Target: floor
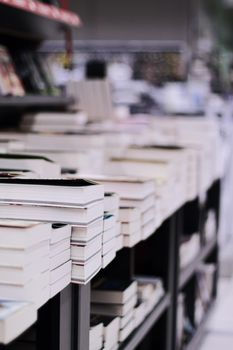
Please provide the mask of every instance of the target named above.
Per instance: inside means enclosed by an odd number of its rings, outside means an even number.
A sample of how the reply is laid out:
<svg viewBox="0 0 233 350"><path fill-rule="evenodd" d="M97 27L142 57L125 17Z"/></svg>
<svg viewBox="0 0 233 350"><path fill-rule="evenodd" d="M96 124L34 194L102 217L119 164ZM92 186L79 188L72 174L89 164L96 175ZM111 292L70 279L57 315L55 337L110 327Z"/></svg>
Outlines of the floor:
<svg viewBox="0 0 233 350"><path fill-rule="evenodd" d="M217 303L209 321L206 327L206 334L200 347L200 348L196 350L233 350L233 280L227 279L221 279L219 285L219 294Z"/></svg>

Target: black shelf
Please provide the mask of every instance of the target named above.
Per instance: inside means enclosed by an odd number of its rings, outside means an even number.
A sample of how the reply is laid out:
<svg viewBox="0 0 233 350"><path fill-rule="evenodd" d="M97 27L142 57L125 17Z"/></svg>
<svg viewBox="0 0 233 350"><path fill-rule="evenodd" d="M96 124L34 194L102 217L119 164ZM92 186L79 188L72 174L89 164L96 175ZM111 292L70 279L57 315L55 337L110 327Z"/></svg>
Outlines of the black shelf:
<svg viewBox="0 0 233 350"><path fill-rule="evenodd" d="M129 337L119 348L119 350L134 350L140 343L159 319L165 311L169 306L171 301L170 295L168 293L159 303L156 307L140 326L132 333Z"/></svg>
<svg viewBox="0 0 233 350"><path fill-rule="evenodd" d="M14 96L0 97L0 108L3 109L26 109L47 108L67 108L73 102L72 98L64 96L53 96L33 95L25 95L27 96L20 97Z"/></svg>
<svg viewBox="0 0 233 350"><path fill-rule="evenodd" d="M70 12L57 9L53 6L43 5L40 3L34 2L44 7L45 11L34 10L32 12L26 2L25 7L20 7L11 2L10 4L0 1L0 34L6 36L16 38L21 38L31 40L37 40L39 41L48 39L57 38L60 32L79 26L78 20L78 16ZM51 10L56 11L57 15L55 17L51 11ZM77 22L75 25L75 17ZM66 16L63 16L65 12Z"/></svg>
<svg viewBox="0 0 233 350"><path fill-rule="evenodd" d="M187 267L182 270L181 270L179 278L179 289L182 289L185 285L191 278L195 273L200 264L206 259L216 246L217 244L217 237L216 237L205 245L197 256L193 261L193 262L188 265Z"/></svg>

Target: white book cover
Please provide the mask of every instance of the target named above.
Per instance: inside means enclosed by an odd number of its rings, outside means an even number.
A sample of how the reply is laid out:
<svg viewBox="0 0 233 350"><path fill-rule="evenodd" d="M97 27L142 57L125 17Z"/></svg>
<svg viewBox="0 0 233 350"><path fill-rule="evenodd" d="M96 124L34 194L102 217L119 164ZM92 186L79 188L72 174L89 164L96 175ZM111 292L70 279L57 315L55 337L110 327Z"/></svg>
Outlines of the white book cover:
<svg viewBox="0 0 233 350"><path fill-rule="evenodd" d="M121 197L120 202L120 206L123 207L127 207L125 206L132 207L136 207L140 209L142 213L143 212L144 212L150 208L155 205L155 193L152 193L154 194L148 196L145 198L141 200L122 199Z"/></svg>
<svg viewBox="0 0 233 350"><path fill-rule="evenodd" d="M115 259L116 255L116 250L112 249L114 250L111 250L106 254L103 256L102 257L102 266L103 270L105 268Z"/></svg>
<svg viewBox="0 0 233 350"><path fill-rule="evenodd" d="M11 220L0 220L0 246L5 248L26 249L38 244L43 241L50 239L51 230L51 226L50 224L35 222Z"/></svg>
<svg viewBox="0 0 233 350"><path fill-rule="evenodd" d="M40 205L33 203L29 204L2 202L0 204L0 218L5 219L11 219L31 221L50 222L58 222L65 223L73 225L86 225L91 223L98 218L103 217L103 201L100 200L85 206L71 206L67 205L63 206L49 205Z"/></svg>
<svg viewBox="0 0 233 350"><path fill-rule="evenodd" d="M91 296L91 302L96 303L119 304L123 304L127 302L132 296L136 295L137 291L137 282L128 280L109 279L105 279L96 282L93 286Z"/></svg>
<svg viewBox="0 0 233 350"><path fill-rule="evenodd" d="M23 284L18 283L20 284L2 283L1 281L0 295L0 299L11 300L27 301L34 302L39 298L41 287L42 289L42 284L40 276L40 274L36 274L35 273L34 278L30 279L27 283Z"/></svg>
<svg viewBox="0 0 233 350"><path fill-rule="evenodd" d="M120 317L120 329L124 329L131 319L133 319L134 315L134 308L130 310L127 314L122 317Z"/></svg>
<svg viewBox="0 0 233 350"><path fill-rule="evenodd" d="M141 213L139 209L135 207L123 207L121 206L119 210L119 219L122 223L126 223L133 222L141 219Z"/></svg>
<svg viewBox="0 0 233 350"><path fill-rule="evenodd" d="M117 235L116 238L116 251L120 251L124 246L124 244L123 235L121 234L119 235Z"/></svg>
<svg viewBox="0 0 233 350"><path fill-rule="evenodd" d="M59 224L53 223L55 224L52 224L51 236L51 240L50 242L52 245L59 242L59 241L63 241L63 240L71 237L71 227L70 225L62 224L57 223Z"/></svg>
<svg viewBox="0 0 233 350"><path fill-rule="evenodd" d="M145 240L149 237L155 232L156 226L156 221L153 219L151 220L146 224L142 227L142 239Z"/></svg>
<svg viewBox="0 0 233 350"><path fill-rule="evenodd" d="M141 224L142 226L141 220L142 219L131 222L125 223L127 222L122 223L121 226L121 233L124 235L132 235L140 230L141 230Z"/></svg>
<svg viewBox="0 0 233 350"><path fill-rule="evenodd" d="M52 270L53 270L57 267L65 263L69 260L71 259L71 251L70 246L67 250L63 251L60 253L54 256L49 259L49 269Z"/></svg>
<svg viewBox="0 0 233 350"><path fill-rule="evenodd" d="M74 205L81 206L95 201L104 199L104 190L103 186L93 182L81 179L6 179L0 179L0 185L1 197L3 201L16 202L34 202L49 205L49 204L53 205Z"/></svg>
<svg viewBox="0 0 233 350"><path fill-rule="evenodd" d="M115 226L116 222L116 217L110 214L105 214L104 216L103 227L103 231L107 231Z"/></svg>
<svg viewBox="0 0 233 350"><path fill-rule="evenodd" d="M41 258L41 257L49 254L49 240L45 241L43 241L35 245L25 249L6 248L0 246L0 266L20 267L18 268L28 265Z"/></svg>
<svg viewBox="0 0 233 350"><path fill-rule="evenodd" d="M58 280L54 283L50 285L50 298L52 298L57 294L59 293L66 287L71 283L71 278L70 274L66 274L68 275L64 275L61 279Z"/></svg>
<svg viewBox="0 0 233 350"><path fill-rule="evenodd" d="M121 317L125 315L131 310L133 309L136 304L137 300L137 296L135 295L134 295L124 304L109 304L103 303L105 304L97 303L91 303L91 311L92 313L104 315L109 316L119 316Z"/></svg>
<svg viewBox="0 0 233 350"><path fill-rule="evenodd" d="M99 316L93 315L91 315L90 319L90 323L89 340L90 344L91 342L94 343L97 338L103 337L104 327L103 323Z"/></svg>
<svg viewBox="0 0 233 350"><path fill-rule="evenodd" d="M149 221L154 220L155 222L155 210L154 206L148 209L143 213L142 214L141 218L142 220L142 226L146 225Z"/></svg>
<svg viewBox="0 0 233 350"><path fill-rule="evenodd" d="M65 250L70 249L70 238L66 238L61 241L56 242L58 243L50 244L50 258L56 256L64 251L67 251Z"/></svg>
<svg viewBox="0 0 233 350"><path fill-rule="evenodd" d="M139 230L138 230L131 235L124 235L123 237L123 241L124 247L132 248L133 247L141 241L142 237L142 232L140 228Z"/></svg>
<svg viewBox="0 0 233 350"><path fill-rule="evenodd" d="M16 338L21 334L35 322L37 318L37 311L34 305L30 303L23 302L9 301L1 300L0 303L0 343L7 344L12 341Z"/></svg>
<svg viewBox="0 0 233 350"><path fill-rule="evenodd" d="M50 285L52 285L59 280L65 276L69 276L70 280L71 278L71 261L69 261L64 264L61 265L55 269L51 271L50 272Z"/></svg>
<svg viewBox="0 0 233 350"><path fill-rule="evenodd" d="M80 242L84 244L87 243L95 237L102 233L103 231L103 217L100 217L91 223L87 225L72 225L72 229L71 240L73 242Z"/></svg>
<svg viewBox="0 0 233 350"><path fill-rule="evenodd" d="M104 199L104 211L108 213L112 213L116 211L119 207L119 204L120 198L118 194L113 192L105 192Z"/></svg>
<svg viewBox="0 0 233 350"><path fill-rule="evenodd" d="M61 173L61 168L59 164L55 163L48 159L41 157L32 155L30 156L26 154L15 154L11 153L9 154L0 154L0 159L1 169L24 170L28 170L36 173L40 177L48 177L53 178L60 177Z"/></svg>
<svg viewBox="0 0 233 350"><path fill-rule="evenodd" d="M102 235L100 234L94 238L86 244L85 245L81 244L74 244L74 242L71 246L71 258L75 263L75 261L80 262L84 262L91 258L93 256L98 252L101 251L102 245Z"/></svg>
<svg viewBox="0 0 233 350"><path fill-rule="evenodd" d="M141 177L136 178L131 176L122 176L94 175L90 175L89 178L99 183L103 184L106 192L115 192L120 196L120 200L124 198L125 199L130 199L141 200L154 193L155 193L155 183L152 176L150 179Z"/></svg>
<svg viewBox="0 0 233 350"><path fill-rule="evenodd" d="M129 335L133 332L134 328L134 319L132 318L129 322L125 327L126 328L121 329L119 333L119 342L122 342L126 340Z"/></svg>
<svg viewBox="0 0 233 350"><path fill-rule="evenodd" d="M103 232L102 238L103 240L103 244L104 244L110 240L112 240L115 236L116 238L116 226L111 227L113 228L108 229L108 230Z"/></svg>
<svg viewBox="0 0 233 350"><path fill-rule="evenodd" d="M114 236L114 238L108 241L102 245L102 256L104 256L111 251L115 251L116 253L116 239Z"/></svg>
<svg viewBox="0 0 233 350"><path fill-rule="evenodd" d="M84 284L88 283L90 279L94 277L99 271L101 268L102 264L101 255L101 251L100 251L86 262L83 264L77 264L73 263L72 266L72 282L75 283L79 283Z"/></svg>

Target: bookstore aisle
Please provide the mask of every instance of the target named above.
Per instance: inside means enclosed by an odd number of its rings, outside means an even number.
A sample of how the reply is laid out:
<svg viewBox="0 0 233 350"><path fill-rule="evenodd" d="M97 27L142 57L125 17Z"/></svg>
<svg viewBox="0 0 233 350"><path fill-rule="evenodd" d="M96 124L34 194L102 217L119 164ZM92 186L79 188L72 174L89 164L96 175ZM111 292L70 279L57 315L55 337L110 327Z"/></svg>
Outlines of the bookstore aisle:
<svg viewBox="0 0 233 350"><path fill-rule="evenodd" d="M207 350L217 345L227 349L233 332L231 309L233 281L220 279L220 248L225 241L222 222L228 220L232 201L232 187L228 187L231 161L233 127L232 118L233 108L228 100L211 91L208 79L198 85L191 73L181 79L180 64L184 61L179 48L159 53L155 42L146 47L138 42L132 43L131 50L122 52L122 46L104 48L92 42L92 48L72 44L72 36L82 23L78 15L69 10L67 1L0 0L0 266L0 350ZM173 81L163 85L155 81L155 76ZM152 72L159 62L164 65L148 79L148 72ZM173 83L180 78L184 83Z"/></svg>

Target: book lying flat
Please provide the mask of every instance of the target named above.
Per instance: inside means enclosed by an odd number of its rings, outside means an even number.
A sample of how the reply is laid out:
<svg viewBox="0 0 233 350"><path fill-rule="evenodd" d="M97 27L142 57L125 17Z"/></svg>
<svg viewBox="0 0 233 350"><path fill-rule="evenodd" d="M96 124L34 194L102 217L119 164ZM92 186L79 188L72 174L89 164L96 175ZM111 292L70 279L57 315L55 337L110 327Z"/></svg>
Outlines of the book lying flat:
<svg viewBox="0 0 233 350"><path fill-rule="evenodd" d="M71 259L71 251L69 246L69 249L65 250L58 254L52 257L50 257L49 262L49 269L52 270L61 265L65 263Z"/></svg>
<svg viewBox="0 0 233 350"><path fill-rule="evenodd" d="M114 216L111 214L104 214L103 229L103 231L107 231L115 226L116 220L115 216Z"/></svg>
<svg viewBox="0 0 233 350"><path fill-rule="evenodd" d="M116 211L119 207L119 195L117 193L111 192L105 192L104 197L104 211L108 213L112 213Z"/></svg>
<svg viewBox="0 0 233 350"><path fill-rule="evenodd" d="M124 235L132 235L137 232L141 229L141 220L137 220L135 221L134 221L126 223L126 222L121 224L121 233Z"/></svg>
<svg viewBox="0 0 233 350"><path fill-rule="evenodd" d="M125 315L132 309L133 309L137 302L137 296L135 295L133 295L128 301L123 304L117 304L95 303L91 303L91 312L94 313L109 316L120 316L120 317Z"/></svg>
<svg viewBox="0 0 233 350"><path fill-rule="evenodd" d="M91 223L87 225L72 225L72 229L71 240L73 242L77 242L86 243L93 239L93 238L97 236L103 232L103 219L102 217L97 219Z"/></svg>
<svg viewBox="0 0 233 350"><path fill-rule="evenodd" d="M0 154L0 162L2 170L3 169L27 170L37 173L41 178L46 176L51 178L55 178L60 176L61 172L61 168L59 164L55 163L48 159L44 157L16 153L16 154L11 153L9 154Z"/></svg>
<svg viewBox="0 0 233 350"><path fill-rule="evenodd" d="M121 329L119 333L119 342L122 342L126 340L129 335L133 332L134 328L134 319L132 318L125 327L126 328Z"/></svg>
<svg viewBox="0 0 233 350"><path fill-rule="evenodd" d="M28 248L50 238L51 229L51 225L49 224L34 222L11 220L0 220L0 247L20 249Z"/></svg>
<svg viewBox="0 0 233 350"><path fill-rule="evenodd" d="M0 343L7 344L12 341L16 338L21 334L35 322L37 318L37 312L35 306L32 304L24 302L9 301L1 300L0 303Z"/></svg>
<svg viewBox="0 0 233 350"><path fill-rule="evenodd" d="M1 200L8 201L36 202L50 204L64 204L83 205L97 200L104 199L104 187L93 182L81 179L8 179L10 180L0 179L0 186Z"/></svg>
<svg viewBox="0 0 233 350"><path fill-rule="evenodd" d="M142 218L141 216L142 222L142 226L146 225L149 221L154 220L155 220L155 208L153 205L152 207L148 209L143 213L142 214Z"/></svg>
<svg viewBox="0 0 233 350"><path fill-rule="evenodd" d="M125 199L120 198L120 206L123 207L127 207L125 206L132 207L136 207L140 209L142 213L149 209L150 208L155 205L155 193L151 195L150 195L145 198L141 200Z"/></svg>
<svg viewBox="0 0 233 350"><path fill-rule="evenodd" d="M141 214L140 210L138 208L134 207L120 207L119 212L119 220L123 223L134 222L132 221L140 220Z"/></svg>
<svg viewBox="0 0 233 350"><path fill-rule="evenodd" d="M103 335L104 329L103 322L99 316L97 315L91 315L90 320L90 325L89 338L89 342L94 344L96 339L97 339L104 336Z"/></svg>
<svg viewBox="0 0 233 350"><path fill-rule="evenodd" d="M106 254L102 257L102 266L103 270L105 268L115 259L116 255L116 250L114 249L115 250L111 250Z"/></svg>
<svg viewBox="0 0 233 350"><path fill-rule="evenodd" d="M62 206L52 205L39 205L36 203L31 203L23 204L25 203L0 202L0 218L5 219L12 219L29 221L50 222L57 222L78 225L85 225L90 223L98 218L101 218L103 214L103 201L100 200L85 206L80 206L66 205Z"/></svg>
<svg viewBox="0 0 233 350"><path fill-rule="evenodd" d="M101 268L102 263L101 256L101 251L100 251L92 257L84 264L79 264L73 263L72 266L72 282L75 283L87 284L99 271Z"/></svg>
<svg viewBox="0 0 233 350"><path fill-rule="evenodd" d="M53 225L52 223L51 238L50 243L53 244L54 244L67 238L70 238L71 236L71 226L69 225L54 223Z"/></svg>
<svg viewBox="0 0 233 350"><path fill-rule="evenodd" d="M56 242L58 243L50 244L50 253L49 251L50 258L51 258L59 254L68 249L70 249L70 239L69 237L64 239L61 241Z"/></svg>
<svg viewBox="0 0 233 350"><path fill-rule="evenodd" d="M71 257L73 261L82 262L84 262L89 259L102 249L102 235L100 234L94 238L86 244L85 245L81 244L74 244L74 242L71 246Z"/></svg>
<svg viewBox="0 0 233 350"><path fill-rule="evenodd" d="M66 263L59 266L55 269L51 271L50 272L50 285L54 284L56 282L61 279L65 276L69 276L70 281L71 279L71 261L66 262Z"/></svg>
<svg viewBox="0 0 233 350"><path fill-rule="evenodd" d="M70 274L66 274L68 275L64 275L61 279L58 280L54 283L50 285L50 298L52 298L57 294L60 292L71 283L71 278Z"/></svg>
<svg viewBox="0 0 233 350"><path fill-rule="evenodd" d="M109 229L108 230L103 232L103 244L104 244L109 241L116 237L116 227L113 227Z"/></svg>
<svg viewBox="0 0 233 350"><path fill-rule="evenodd" d="M91 295L91 302L98 303L124 304L128 299L137 293L137 282L133 281L124 280L120 280L116 279L117 280L105 279L107 280L103 280L96 282L93 286L93 287Z"/></svg>
<svg viewBox="0 0 233 350"><path fill-rule="evenodd" d="M139 230L138 230L132 234L130 235L123 235L123 243L124 247L132 248L133 247L140 242L142 238L142 233L140 228Z"/></svg>
<svg viewBox="0 0 233 350"><path fill-rule="evenodd" d="M114 236L114 238L108 241L102 245L102 256L104 256L111 251L117 252L116 251L116 239Z"/></svg>
<svg viewBox="0 0 233 350"><path fill-rule="evenodd" d="M120 197L120 199L124 198L125 199L134 199L138 200L143 199L152 194L155 193L155 184L154 180L149 180L146 178L140 177L142 178L138 178L127 176L118 176L90 175L87 177L97 182L103 184L106 192L113 192L117 193ZM153 179L153 175L152 178Z"/></svg>

